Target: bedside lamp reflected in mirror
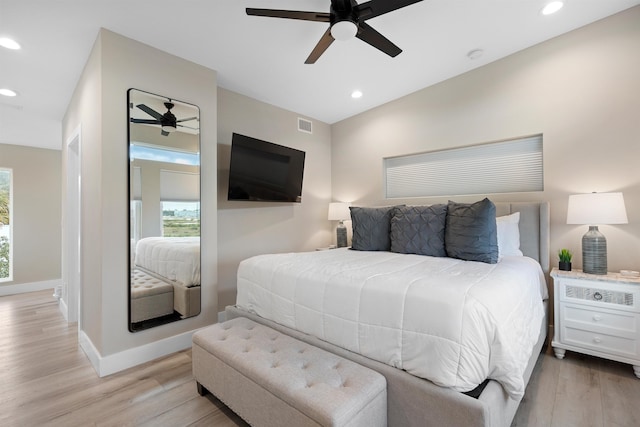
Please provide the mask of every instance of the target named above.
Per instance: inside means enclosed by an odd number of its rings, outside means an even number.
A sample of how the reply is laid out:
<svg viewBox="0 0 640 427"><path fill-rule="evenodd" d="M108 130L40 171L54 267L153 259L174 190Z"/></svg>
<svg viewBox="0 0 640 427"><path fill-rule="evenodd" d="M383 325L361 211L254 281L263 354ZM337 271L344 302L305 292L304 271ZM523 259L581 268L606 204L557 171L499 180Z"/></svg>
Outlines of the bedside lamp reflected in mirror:
<svg viewBox="0 0 640 427"><path fill-rule="evenodd" d="M598 225L617 224L624 224L628 223L623 196L621 192L613 193L597 193L570 195L568 203L567 224L576 224L589 225L589 229L582 239L583 272L592 274L607 275L607 250L605 237L598 229Z"/></svg>
<svg viewBox="0 0 640 427"><path fill-rule="evenodd" d="M350 219L350 212L349 208L350 204L348 203L332 202L329 206L328 216L328 220L333 221L339 221L339 223L336 231L337 243L337 247L347 247L347 229L342 221Z"/></svg>

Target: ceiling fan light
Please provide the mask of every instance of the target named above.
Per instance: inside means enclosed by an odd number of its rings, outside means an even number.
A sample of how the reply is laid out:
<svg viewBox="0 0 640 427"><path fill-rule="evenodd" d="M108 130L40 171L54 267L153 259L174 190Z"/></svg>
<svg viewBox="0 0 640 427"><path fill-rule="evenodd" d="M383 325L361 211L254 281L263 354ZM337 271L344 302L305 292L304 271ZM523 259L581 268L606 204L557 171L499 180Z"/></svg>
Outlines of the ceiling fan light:
<svg viewBox="0 0 640 427"><path fill-rule="evenodd" d="M331 35L334 39L343 41L351 39L356 35L358 30L357 26L354 22L347 20L335 22L331 27Z"/></svg>
<svg viewBox="0 0 640 427"><path fill-rule="evenodd" d="M176 131L176 126L174 125L167 124L163 124L161 128L162 130L163 131L169 133Z"/></svg>

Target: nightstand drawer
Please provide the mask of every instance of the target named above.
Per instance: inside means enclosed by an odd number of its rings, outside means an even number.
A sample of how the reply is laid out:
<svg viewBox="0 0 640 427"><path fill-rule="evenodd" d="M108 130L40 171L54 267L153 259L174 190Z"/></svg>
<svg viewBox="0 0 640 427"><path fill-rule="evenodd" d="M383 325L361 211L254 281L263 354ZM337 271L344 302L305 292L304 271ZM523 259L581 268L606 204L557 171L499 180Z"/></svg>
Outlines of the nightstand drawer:
<svg viewBox="0 0 640 427"><path fill-rule="evenodd" d="M579 284L572 281L561 281L561 300L569 302L574 302L626 310L638 311L638 291L634 289L634 291L609 289L607 285L603 283L584 282Z"/></svg>
<svg viewBox="0 0 640 427"><path fill-rule="evenodd" d="M637 341L599 333L578 329L563 327L562 332L563 337L562 341L568 344L572 344L580 347L587 348L611 354L616 354L622 356L634 358L638 357L637 346Z"/></svg>
<svg viewBox="0 0 640 427"><path fill-rule="evenodd" d="M631 339L637 337L638 324L637 315L631 313L600 310L594 310L594 308L575 305L564 304L561 308L563 325L570 327L577 327L591 331L599 332Z"/></svg>

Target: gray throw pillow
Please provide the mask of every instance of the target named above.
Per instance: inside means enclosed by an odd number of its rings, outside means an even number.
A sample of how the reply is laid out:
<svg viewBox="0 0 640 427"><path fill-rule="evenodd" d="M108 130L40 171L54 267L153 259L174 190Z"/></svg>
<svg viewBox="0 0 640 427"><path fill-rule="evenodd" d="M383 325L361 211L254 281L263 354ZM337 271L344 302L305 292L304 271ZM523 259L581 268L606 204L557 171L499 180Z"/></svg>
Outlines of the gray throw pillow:
<svg viewBox="0 0 640 427"><path fill-rule="evenodd" d="M429 206L406 206L396 208L392 217L390 235L392 252L408 254L415 254L439 257L447 256L444 239L447 210L447 204L437 204Z"/></svg>
<svg viewBox="0 0 640 427"><path fill-rule="evenodd" d="M494 204L486 198L480 201L471 204L459 203L449 201L448 205L445 230L445 245L447 256L470 261L478 261L493 264L498 262L499 257L497 240L496 209Z"/></svg>
<svg viewBox="0 0 640 427"><path fill-rule="evenodd" d="M395 206L373 208L365 207L350 207L353 233L352 240L352 249L366 251L390 251L390 222Z"/></svg>

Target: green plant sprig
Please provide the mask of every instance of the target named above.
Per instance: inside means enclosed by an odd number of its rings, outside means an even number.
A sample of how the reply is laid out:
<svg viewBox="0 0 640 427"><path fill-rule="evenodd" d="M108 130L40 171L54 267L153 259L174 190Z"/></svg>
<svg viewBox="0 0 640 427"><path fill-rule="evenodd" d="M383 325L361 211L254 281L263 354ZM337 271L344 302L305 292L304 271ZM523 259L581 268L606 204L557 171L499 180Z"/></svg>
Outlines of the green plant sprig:
<svg viewBox="0 0 640 427"><path fill-rule="evenodd" d="M570 263L572 258L572 253L567 249L560 249L558 253L559 261L562 262Z"/></svg>

